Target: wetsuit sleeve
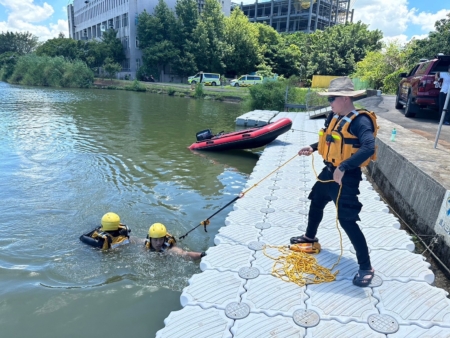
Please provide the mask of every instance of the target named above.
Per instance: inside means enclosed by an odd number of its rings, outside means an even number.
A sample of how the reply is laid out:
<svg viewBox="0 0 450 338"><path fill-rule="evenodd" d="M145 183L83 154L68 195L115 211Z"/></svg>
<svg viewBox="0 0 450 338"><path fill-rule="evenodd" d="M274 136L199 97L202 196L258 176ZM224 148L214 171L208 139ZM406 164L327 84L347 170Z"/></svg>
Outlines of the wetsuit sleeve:
<svg viewBox="0 0 450 338"><path fill-rule="evenodd" d="M375 139L373 135L374 127L371 120L368 116L364 115L360 115L353 120L350 126L350 132L359 139L360 148L358 149L356 153L346 160L339 166L340 170L349 170L354 169L358 167L371 156L375 153Z"/></svg>
<svg viewBox="0 0 450 338"><path fill-rule="evenodd" d="M318 142L310 145L313 150L313 151L317 151L318 147Z"/></svg>

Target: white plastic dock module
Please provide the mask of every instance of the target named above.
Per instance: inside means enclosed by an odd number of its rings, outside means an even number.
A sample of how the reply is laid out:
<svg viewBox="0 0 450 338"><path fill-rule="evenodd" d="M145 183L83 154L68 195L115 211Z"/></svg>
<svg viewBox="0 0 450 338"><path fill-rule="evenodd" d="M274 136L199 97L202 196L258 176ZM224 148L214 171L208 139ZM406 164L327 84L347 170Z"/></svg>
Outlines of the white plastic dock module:
<svg viewBox="0 0 450 338"><path fill-rule="evenodd" d="M166 326L157 333L157 338L220 337L263 338L268 337L338 337L342 338L369 337L399 338L404 337L450 337L450 302L446 292L433 286L434 276L423 256L414 253L414 244L408 234L400 229L400 223L366 180L361 182L359 199L363 205L359 223L367 239L372 263L377 273L369 287L362 288L352 285L352 279L358 269L354 249L345 233L336 221L336 209L331 202L327 207L317 235L323 249L316 257L320 265L331 268L341 255L340 232L342 236L342 257L333 272L340 270L334 282L302 286L282 280L272 275L273 259L281 255L277 248L268 248L263 252L264 245L288 246L290 237L301 235L306 229L309 204L308 195L316 179L314 169L319 174L323 165L320 156L300 157L295 155L303 146L317 142L317 131L323 126L323 119L311 119L307 113L283 113L276 115L274 119L288 117L293 120L292 130L282 135L266 147L244 189L253 188L235 204L215 238L216 246L209 249L199 265L203 273L192 276L181 295L182 310L171 313L165 321ZM256 124L256 112L244 118ZM263 178L275 170L273 174L260 183ZM291 159L282 169L277 169Z"/></svg>

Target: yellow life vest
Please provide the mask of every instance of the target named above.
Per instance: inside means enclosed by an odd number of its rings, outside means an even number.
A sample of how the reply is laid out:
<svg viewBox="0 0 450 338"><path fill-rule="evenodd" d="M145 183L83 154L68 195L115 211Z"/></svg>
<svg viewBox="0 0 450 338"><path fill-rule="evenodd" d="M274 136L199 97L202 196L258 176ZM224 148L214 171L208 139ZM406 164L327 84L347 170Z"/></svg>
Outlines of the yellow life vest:
<svg viewBox="0 0 450 338"><path fill-rule="evenodd" d="M339 115L335 114L326 128L322 128L319 132L319 136L318 151L325 161L331 163L336 167L356 153L360 147L359 140L358 138L350 133L350 126L352 121L361 114L367 115L371 119L374 129L373 134L376 138L378 127L375 113L364 110L357 110L351 112L339 120ZM360 167L367 166L372 160L376 160L376 148L375 153L360 165Z"/></svg>
<svg viewBox="0 0 450 338"><path fill-rule="evenodd" d="M165 237L164 243L161 248L161 251L159 252L163 252L173 247L176 243L176 241L174 237L168 233L167 233ZM150 238L149 238L147 234L147 237L145 241L145 247L151 251L155 251L156 250L152 247Z"/></svg>
<svg viewBox="0 0 450 338"><path fill-rule="evenodd" d="M121 234L117 236L113 236L113 235L107 232L103 231L100 230L100 228L95 230L92 234L91 237L95 239L96 238L103 238L104 240L102 248L104 250L111 248L115 248L122 245L131 243L130 242L128 233L130 232L129 228L125 225L120 224L118 229L122 229L126 230L127 235L123 235Z"/></svg>

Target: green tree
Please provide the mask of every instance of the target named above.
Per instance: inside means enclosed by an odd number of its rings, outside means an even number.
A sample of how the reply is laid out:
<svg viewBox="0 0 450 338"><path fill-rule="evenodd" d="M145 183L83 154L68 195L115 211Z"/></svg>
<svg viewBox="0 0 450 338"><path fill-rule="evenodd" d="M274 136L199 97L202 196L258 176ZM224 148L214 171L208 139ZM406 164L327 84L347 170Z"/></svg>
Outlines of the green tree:
<svg viewBox="0 0 450 338"><path fill-rule="evenodd" d="M7 52L13 52L22 55L30 53L34 51L39 44L38 37L29 32L24 33L16 32L18 33L8 31L5 33L1 32L0 37L0 54Z"/></svg>
<svg viewBox="0 0 450 338"><path fill-rule="evenodd" d="M193 0L177 0L175 11L177 16L176 27L178 39L175 39L174 46L179 50L179 54L174 59L173 64L173 70L180 76L185 77L193 74L196 72L197 68L195 61L194 51L195 47L193 43L194 31L198 24L199 18L197 1Z"/></svg>
<svg viewBox="0 0 450 338"><path fill-rule="evenodd" d="M104 63L103 66L104 71L108 74L108 76L112 81L112 78L116 76L117 73L121 71L122 67L120 63L114 62L115 61L111 58L109 57L107 58L106 58Z"/></svg>
<svg viewBox="0 0 450 338"><path fill-rule="evenodd" d="M19 56L19 54L14 52L6 52L2 54L0 54L0 80L3 81L7 81L12 74L14 70L14 68Z"/></svg>
<svg viewBox="0 0 450 338"><path fill-rule="evenodd" d="M58 56L62 56L70 60L74 60L80 57L80 48L79 43L77 40L58 37L59 38L50 39L45 42L36 49L36 54L39 56L47 55L53 57Z"/></svg>
<svg viewBox="0 0 450 338"><path fill-rule="evenodd" d="M224 62L226 65L227 73L231 75L237 75L244 74L255 71L257 65L262 62L262 56L260 52L258 37L259 31L258 26L250 22L239 7L236 7L231 14L229 18L224 18L225 26L225 41L227 45L224 49Z"/></svg>
<svg viewBox="0 0 450 338"><path fill-rule="evenodd" d="M338 25L328 28L324 31L316 31L308 36L308 41L306 45L308 61L306 67L307 74L311 76L315 74L324 75L347 75L353 73L357 62L362 61L368 52L380 50L381 46L382 33L378 30L368 31L368 25L364 24L359 21L358 23L347 23L344 25Z"/></svg>
<svg viewBox="0 0 450 338"><path fill-rule="evenodd" d="M219 2L215 0L206 0L204 8L201 15L201 19L194 31L194 48L193 53L199 70L202 70L210 72L222 73L225 68L225 65L223 61L225 52L226 45L224 41L225 37L225 20Z"/></svg>
<svg viewBox="0 0 450 338"><path fill-rule="evenodd" d="M300 71L301 62L302 54L299 47L294 44L287 45L281 43L278 47L278 52L274 56L274 64L275 62L274 72L278 74L283 74L286 78L295 75L299 75Z"/></svg>
<svg viewBox="0 0 450 338"><path fill-rule="evenodd" d="M265 24L256 23L255 25L258 29L258 38L259 52L262 58L261 62L257 67L257 69L265 74L269 73L271 74L277 67L277 62L276 60L279 49L284 43L282 36L273 28Z"/></svg>
<svg viewBox="0 0 450 338"><path fill-rule="evenodd" d="M398 41L392 41L385 45L382 51L370 51L363 60L357 63L355 72L353 76L369 82L372 87L376 89L383 88L383 92L390 92L395 91L396 88L392 88L384 86L384 81L387 76L401 69L404 69L404 60L402 47Z"/></svg>
<svg viewBox="0 0 450 338"><path fill-rule="evenodd" d="M117 63L121 63L125 59L125 55L123 46L121 42L117 37L117 31L111 28L103 32L101 39L105 49L105 53L108 57L113 59Z"/></svg>
<svg viewBox="0 0 450 338"><path fill-rule="evenodd" d="M179 52L174 45L176 21L174 12L170 10L164 0L160 0L154 10L154 14L150 15L145 11L139 15L137 36L139 41L139 45L143 52L143 60L144 64L147 68L158 67L159 70L165 71L166 66L170 64L175 59Z"/></svg>

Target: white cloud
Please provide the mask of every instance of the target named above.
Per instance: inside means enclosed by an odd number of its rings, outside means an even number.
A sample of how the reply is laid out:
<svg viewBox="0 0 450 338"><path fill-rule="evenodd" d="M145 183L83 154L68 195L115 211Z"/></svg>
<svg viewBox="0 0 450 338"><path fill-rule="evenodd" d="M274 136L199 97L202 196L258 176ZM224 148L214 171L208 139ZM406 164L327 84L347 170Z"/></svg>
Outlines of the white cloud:
<svg viewBox="0 0 450 338"><path fill-rule="evenodd" d="M384 41L396 38L400 41L406 42L412 38L422 38L427 37L429 32L434 30L434 25L436 21L445 18L450 11L450 9L442 9L435 13L428 13L414 8L408 9L408 0L380 0L376 1L370 0L356 0L353 7L355 11L354 18L354 23L360 20L364 23L368 24L370 30L378 29L382 31L384 36ZM425 34L411 36L412 26L419 26L421 31Z"/></svg>
<svg viewBox="0 0 450 338"><path fill-rule="evenodd" d="M429 33L430 31L434 31L435 29L434 25L436 21L440 20L446 17L446 16L450 11L450 10L443 9L439 11L436 13L431 13L421 12L417 14L417 9L413 9L413 13L411 16L411 21L412 23L421 27L422 31Z"/></svg>
<svg viewBox="0 0 450 338"><path fill-rule="evenodd" d="M404 34L394 36L386 37L385 36L382 40L383 42L387 44L391 42L396 42L400 45L403 46L409 41L408 37Z"/></svg>
<svg viewBox="0 0 450 338"><path fill-rule="evenodd" d="M25 32L29 32L37 36L42 41L53 38L58 36L60 32L64 33L67 38L68 35L68 24L66 20L58 20L57 23L51 23L47 25L39 24L49 19L54 14L54 10L52 6L45 2L41 6L34 4L34 0L0 0L0 5L6 6L8 16L7 20L0 22L0 31Z"/></svg>
<svg viewBox="0 0 450 338"><path fill-rule="evenodd" d="M355 2L354 9L355 10L353 22L361 21L362 22L369 25L369 29L373 30L378 29L382 31L385 37L402 35L407 30L410 11L407 6L407 0L398 0L394 1L390 0L381 0L377 1L365 0L359 0Z"/></svg>

